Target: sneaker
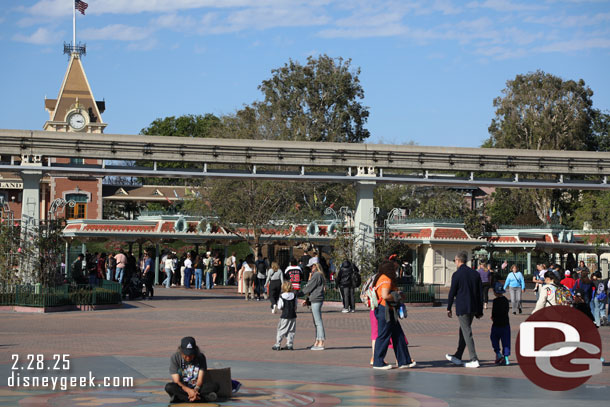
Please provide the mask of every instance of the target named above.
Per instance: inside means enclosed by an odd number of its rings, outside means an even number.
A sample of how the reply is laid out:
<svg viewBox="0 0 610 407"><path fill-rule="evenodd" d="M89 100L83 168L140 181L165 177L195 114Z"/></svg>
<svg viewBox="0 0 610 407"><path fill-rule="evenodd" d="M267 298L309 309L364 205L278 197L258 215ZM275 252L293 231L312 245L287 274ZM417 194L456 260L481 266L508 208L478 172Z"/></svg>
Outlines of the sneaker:
<svg viewBox="0 0 610 407"><path fill-rule="evenodd" d="M214 392L210 392L204 396L204 400L207 402L213 402L217 400L217 394Z"/></svg>
<svg viewBox="0 0 610 407"><path fill-rule="evenodd" d="M478 368L480 365L478 360L476 359L474 359L468 362L464 363L464 366L470 368Z"/></svg>
<svg viewBox="0 0 610 407"><path fill-rule="evenodd" d="M510 366L510 362L508 356L505 356L504 359L504 365L508 366L509 364Z"/></svg>
<svg viewBox="0 0 610 407"><path fill-rule="evenodd" d="M345 308L340 312L344 313L348 313L349 311L349 310Z"/></svg>
<svg viewBox="0 0 610 407"><path fill-rule="evenodd" d="M276 305L273 305L272 308L272 312L271 310L272 314L274 314L276 313Z"/></svg>
<svg viewBox="0 0 610 407"><path fill-rule="evenodd" d="M519 315L520 314L522 313L522 309L520 307L518 310Z"/></svg>
<svg viewBox="0 0 610 407"><path fill-rule="evenodd" d="M414 368L416 365L416 361L412 360L411 363L404 365L398 366L399 369Z"/></svg>
<svg viewBox="0 0 610 407"><path fill-rule="evenodd" d="M326 349L322 346L313 346L309 349L315 351L320 351Z"/></svg>
<svg viewBox="0 0 610 407"><path fill-rule="evenodd" d="M272 348L272 350L280 351L281 349L282 348L278 345L273 345Z"/></svg>
<svg viewBox="0 0 610 407"><path fill-rule="evenodd" d="M496 365L500 365L500 364L504 363L504 357L500 352L496 353L496 358L495 363Z"/></svg>
<svg viewBox="0 0 610 407"><path fill-rule="evenodd" d="M355 312L355 309L352 309L348 312L353 313Z"/></svg>
<svg viewBox="0 0 610 407"><path fill-rule="evenodd" d="M389 364L386 364L382 366L373 366L373 369L382 370L389 370L393 368L393 366Z"/></svg>
<svg viewBox="0 0 610 407"><path fill-rule="evenodd" d="M447 354L445 356L447 360L454 364L455 365L461 366L464 364L461 359L459 359L453 355Z"/></svg>
<svg viewBox="0 0 610 407"><path fill-rule="evenodd" d="M294 345L285 345L287 346L283 349L288 350L292 351L294 349L293 346Z"/></svg>
<svg viewBox="0 0 610 407"><path fill-rule="evenodd" d="M240 389L242 385L241 382L233 380L232 381L232 393L237 393Z"/></svg>

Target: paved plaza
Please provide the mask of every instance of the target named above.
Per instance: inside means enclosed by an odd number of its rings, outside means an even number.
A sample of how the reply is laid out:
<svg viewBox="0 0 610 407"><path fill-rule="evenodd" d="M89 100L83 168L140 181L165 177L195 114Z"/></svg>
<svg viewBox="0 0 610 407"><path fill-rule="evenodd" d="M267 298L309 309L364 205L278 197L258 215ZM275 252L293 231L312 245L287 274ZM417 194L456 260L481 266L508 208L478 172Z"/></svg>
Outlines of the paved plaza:
<svg viewBox="0 0 610 407"><path fill-rule="evenodd" d="M314 341L314 328L310 311L299 308L294 351L272 351L279 316L271 313L268 301L244 301L234 287L218 287L210 291L156 288L155 298L150 301L127 301L121 309L89 312L71 312L44 314L0 312L0 406L167 406L168 398L162 388L169 379L168 368L169 356L175 351L182 336L194 336L208 359L209 367L231 367L232 376L244 385L234 399L214 404L230 406L447 406L546 406L550 404L562 406L607 406L610 395L610 369L605 361L603 373L593 377L584 385L568 392L550 392L537 387L524 377L512 355L510 367L495 367L489 337L491 311L473 324L476 346L482 365L478 370L451 366L444 358L444 354L454 352L457 342L457 319L446 317L445 307L410 307L408 317L402 324L408 337L410 351L417 364L414 369L382 371L373 370L369 365L371 355L369 313L363 308L352 314L343 314L339 303L324 303L323 315L327 338L326 349L318 352L307 349ZM29 354L42 355L50 362L55 354L69 354L70 370L58 376L133 377L134 386L125 388L76 388L52 391L44 388L8 387L8 378L13 375L11 355L19 355L21 364ZM524 315L511 316L513 350L519 323L524 321L534 306L533 293L526 291ZM610 327L601 327L604 358L608 361ZM396 361L390 350L386 362Z"/></svg>

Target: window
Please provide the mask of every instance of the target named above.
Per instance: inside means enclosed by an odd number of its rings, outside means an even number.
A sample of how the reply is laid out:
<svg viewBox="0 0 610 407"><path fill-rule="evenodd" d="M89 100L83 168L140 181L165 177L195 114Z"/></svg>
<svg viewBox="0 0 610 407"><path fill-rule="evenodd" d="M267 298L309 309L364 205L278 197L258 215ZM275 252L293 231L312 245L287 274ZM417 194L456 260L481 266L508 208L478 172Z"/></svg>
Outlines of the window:
<svg viewBox="0 0 610 407"><path fill-rule="evenodd" d="M73 207L68 206L66 212L66 219L84 219L86 218L86 214L87 204L85 203L78 203Z"/></svg>
<svg viewBox="0 0 610 407"><path fill-rule="evenodd" d="M5 203L3 202L8 202L8 194L5 192L0 192L0 204Z"/></svg>
<svg viewBox="0 0 610 407"><path fill-rule="evenodd" d="M84 164L84 160L81 158L70 158L70 164L75 165L82 165Z"/></svg>
<svg viewBox="0 0 610 407"><path fill-rule="evenodd" d="M87 214L87 206L88 196L84 194L66 194L66 200L76 202L76 205L74 207L66 206L66 219L85 219Z"/></svg>

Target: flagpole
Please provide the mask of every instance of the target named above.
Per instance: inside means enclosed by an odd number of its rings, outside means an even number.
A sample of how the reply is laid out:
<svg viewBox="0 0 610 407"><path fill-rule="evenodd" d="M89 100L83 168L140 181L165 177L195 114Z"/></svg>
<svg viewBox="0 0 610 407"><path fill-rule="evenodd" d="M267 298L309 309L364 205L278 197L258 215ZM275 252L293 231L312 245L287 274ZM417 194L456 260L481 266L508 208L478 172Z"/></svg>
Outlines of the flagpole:
<svg viewBox="0 0 610 407"><path fill-rule="evenodd" d="M76 47L76 21L75 4L75 0L72 0L73 8L73 48L75 51Z"/></svg>

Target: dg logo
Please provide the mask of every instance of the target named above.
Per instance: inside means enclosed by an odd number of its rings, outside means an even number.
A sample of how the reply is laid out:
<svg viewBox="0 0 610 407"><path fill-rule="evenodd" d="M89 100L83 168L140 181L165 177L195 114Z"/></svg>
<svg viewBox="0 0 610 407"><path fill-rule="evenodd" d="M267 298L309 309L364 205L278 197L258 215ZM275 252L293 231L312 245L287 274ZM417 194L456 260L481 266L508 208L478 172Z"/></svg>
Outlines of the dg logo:
<svg viewBox="0 0 610 407"><path fill-rule="evenodd" d="M601 373L603 364L601 358L601 340L598 330L590 319L581 312L570 307L564 306L553 306L543 308L532 315L524 322L520 326L516 341L516 353L519 365L525 376L538 386L551 391L565 391L578 387L587 381L591 376Z"/></svg>

